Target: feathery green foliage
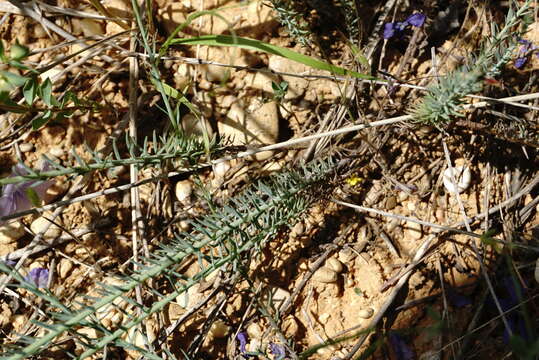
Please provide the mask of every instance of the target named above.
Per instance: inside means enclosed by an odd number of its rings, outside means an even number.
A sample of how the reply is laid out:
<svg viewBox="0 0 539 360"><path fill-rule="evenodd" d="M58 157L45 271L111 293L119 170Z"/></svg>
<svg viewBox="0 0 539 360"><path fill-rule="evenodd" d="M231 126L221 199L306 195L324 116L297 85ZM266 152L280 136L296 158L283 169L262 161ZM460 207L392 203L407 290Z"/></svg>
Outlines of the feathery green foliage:
<svg viewBox="0 0 539 360"><path fill-rule="evenodd" d="M517 46L517 41L520 36L525 33L530 22L530 12L531 0L527 0L518 10L512 9L508 12L504 26L500 29L493 23L491 28L492 36L486 38L478 56L471 55L467 62L468 65L453 71L434 84L427 88L427 95L412 109L411 114L416 122L432 125L440 128L449 124L454 118L463 116L461 106L464 102L464 96L482 91L483 79L498 76L501 70L511 59Z"/></svg>
<svg viewBox="0 0 539 360"><path fill-rule="evenodd" d="M43 337L32 339L31 343L3 349L10 352L6 359L22 359L38 353L49 345L62 334L68 331L77 337L86 350L75 358L84 358L100 351L109 344L113 343L119 346L128 346L125 342L119 340L125 333L159 311L196 283L201 281L211 273L231 264L235 268L234 263L240 260L240 255L255 249L259 249L276 234L281 227L290 224L316 199L308 189L318 184L329 175L335 165L330 161L312 163L298 171L284 172L274 176L269 181L261 182L247 190L240 196L235 197L231 203L193 223L194 232L190 233L179 233L171 243L161 246L161 250L144 259L142 265L130 275L121 277L122 286L114 286L101 284L100 291L103 295L90 301L88 305L70 306L64 304L51 293L38 289L33 285L25 281L21 275L14 273L14 279L21 283L14 286L23 287L45 301L49 306L49 314L54 323L41 323L37 325L47 330ZM158 298L149 306L139 304L128 295L136 286L143 286L148 280L158 278L163 276L173 280L175 290L166 295L156 294ZM103 326L96 315L99 310L116 303L119 297L140 311L128 314L128 321L123 323L118 329L110 330ZM177 266L192 257L204 260L201 271L188 279L175 271ZM98 338L82 341L83 337L76 329L81 326L94 328L101 334ZM0 270L10 274L10 269L5 265L0 263Z"/></svg>
<svg viewBox="0 0 539 360"><path fill-rule="evenodd" d="M308 38L311 32L306 22L301 15L296 9L297 1L293 0L271 0L271 4L276 12L279 22L286 28L289 33L297 42L306 47L310 45L312 41ZM302 7L305 7L305 4L298 4Z"/></svg>

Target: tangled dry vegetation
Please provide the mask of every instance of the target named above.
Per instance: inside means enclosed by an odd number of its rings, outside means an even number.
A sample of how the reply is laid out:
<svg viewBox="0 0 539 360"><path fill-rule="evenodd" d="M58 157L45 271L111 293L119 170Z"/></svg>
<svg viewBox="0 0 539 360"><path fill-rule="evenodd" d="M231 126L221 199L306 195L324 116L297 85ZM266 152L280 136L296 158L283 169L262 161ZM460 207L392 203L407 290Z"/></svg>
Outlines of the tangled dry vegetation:
<svg viewBox="0 0 539 360"><path fill-rule="evenodd" d="M162 0L14 1L0 1L1 72L0 77L0 147L2 196L0 200L0 350L6 359L38 358L177 359L229 358L292 359L401 359L536 358L539 354L537 313L539 217L538 109L539 25L535 1L284 1Z"/></svg>

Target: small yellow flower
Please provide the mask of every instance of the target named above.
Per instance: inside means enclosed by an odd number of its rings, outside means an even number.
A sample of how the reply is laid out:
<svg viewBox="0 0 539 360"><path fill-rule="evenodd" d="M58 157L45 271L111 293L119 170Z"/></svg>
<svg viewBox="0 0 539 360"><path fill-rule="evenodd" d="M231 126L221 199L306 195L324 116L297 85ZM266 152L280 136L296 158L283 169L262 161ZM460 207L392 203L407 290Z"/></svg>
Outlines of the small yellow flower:
<svg viewBox="0 0 539 360"><path fill-rule="evenodd" d="M354 175L345 180L347 184L351 186L355 186L362 183L364 180L364 179L358 176Z"/></svg>

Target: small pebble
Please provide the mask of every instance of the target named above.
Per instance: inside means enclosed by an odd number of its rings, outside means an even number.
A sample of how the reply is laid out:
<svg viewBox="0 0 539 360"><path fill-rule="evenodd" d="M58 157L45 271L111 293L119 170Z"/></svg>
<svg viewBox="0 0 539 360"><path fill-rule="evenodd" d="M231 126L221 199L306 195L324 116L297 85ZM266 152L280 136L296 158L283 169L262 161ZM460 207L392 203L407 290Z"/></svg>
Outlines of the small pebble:
<svg viewBox="0 0 539 360"><path fill-rule="evenodd" d="M24 228L19 221L14 221L0 226L0 245L4 245L13 243L23 236L24 236L25 232Z"/></svg>
<svg viewBox="0 0 539 360"><path fill-rule="evenodd" d="M129 167L125 165L120 165L122 166L116 166L109 169L108 169L107 173L107 177L110 179L114 179L118 178L128 172Z"/></svg>
<svg viewBox="0 0 539 360"><path fill-rule="evenodd" d="M393 220L392 218L387 226L387 231L390 232L391 232L400 225L400 220L395 218Z"/></svg>
<svg viewBox="0 0 539 360"><path fill-rule="evenodd" d="M417 209L416 205L414 201L409 201L406 206L408 210L412 212L416 210Z"/></svg>
<svg viewBox="0 0 539 360"><path fill-rule="evenodd" d="M293 315L291 315L284 319L282 327L283 332L289 337L293 337L292 338L296 336L299 330L299 326L297 321Z"/></svg>
<svg viewBox="0 0 539 360"><path fill-rule="evenodd" d="M417 240L421 239L422 235L422 229L421 225L415 222L408 221L407 223L406 221L406 231L412 239L416 239Z"/></svg>
<svg viewBox="0 0 539 360"><path fill-rule="evenodd" d="M397 200L396 196L389 196L386 200L385 202L385 206L386 210L391 210L395 208L397 204Z"/></svg>
<svg viewBox="0 0 539 360"><path fill-rule="evenodd" d="M93 19L89 19L85 18L86 19L80 19L80 26L83 33L85 37L95 36L99 36L104 34L101 24L97 21Z"/></svg>
<svg viewBox="0 0 539 360"><path fill-rule="evenodd" d="M226 162L222 162L215 165L213 171L214 169L214 176L217 178L223 178L229 170L230 170L231 166L229 161L224 161Z"/></svg>
<svg viewBox="0 0 539 360"><path fill-rule="evenodd" d="M291 296L290 292L286 290L279 287L274 287L270 289L272 295L271 296L272 303L274 304L276 308L279 308L283 304L288 301L288 300Z"/></svg>
<svg viewBox="0 0 539 360"><path fill-rule="evenodd" d="M432 127L427 125L422 125L418 130L419 136L421 137L425 137L431 133L433 129Z"/></svg>
<svg viewBox="0 0 539 360"><path fill-rule="evenodd" d="M328 313L322 313L319 317L319 321L324 324L325 322L326 324L330 317L330 314Z"/></svg>
<svg viewBox="0 0 539 360"><path fill-rule="evenodd" d="M254 323L254 322L250 324L249 325L246 330L247 333L250 338L261 338L263 334L263 332L261 327L258 323Z"/></svg>
<svg viewBox="0 0 539 360"><path fill-rule="evenodd" d="M176 198L181 202L185 202L186 201L191 197L192 191L192 185L190 181L188 180L183 180L185 181L180 181L176 184L175 189Z"/></svg>
<svg viewBox="0 0 539 360"><path fill-rule="evenodd" d="M455 167L450 167L445 170L443 176L443 183L445 187L449 194L455 194L455 192L461 193L465 191L469 186L471 182L471 174L470 169L466 166L459 166ZM456 187L452 180L453 176L456 182Z"/></svg>
<svg viewBox="0 0 539 360"><path fill-rule="evenodd" d="M345 248L341 250L340 249L338 256L339 260L343 263L348 263L354 260L354 259L357 255L354 251L349 248Z"/></svg>
<svg viewBox="0 0 539 360"><path fill-rule="evenodd" d="M59 264L58 267L59 271L58 272L61 279L65 279L70 271L72 270L73 266L73 264L71 260L64 258L65 259L61 259Z"/></svg>
<svg viewBox="0 0 539 360"><path fill-rule="evenodd" d="M305 227L303 222L302 221L298 221L294 226L291 231L291 234L294 236L300 236L304 233Z"/></svg>
<svg viewBox="0 0 539 360"><path fill-rule="evenodd" d="M24 153L32 151L34 149L34 145L31 143L23 143L19 145L19 147L20 151Z"/></svg>
<svg viewBox="0 0 539 360"><path fill-rule="evenodd" d="M49 150L49 154L55 157L59 158L63 156L64 154L64 150L58 147L53 147Z"/></svg>
<svg viewBox="0 0 539 360"><path fill-rule="evenodd" d="M212 325L209 332L213 337L217 339L224 338L228 335L229 330L229 326L228 326L221 320L216 320Z"/></svg>
<svg viewBox="0 0 539 360"><path fill-rule="evenodd" d="M46 227L50 225L48 229L43 235L44 239L49 240L53 240L57 238L62 234L62 230L55 225L50 223L48 220L43 217L40 217L34 220L30 226L30 229L36 234L41 233Z"/></svg>
<svg viewBox="0 0 539 360"><path fill-rule="evenodd" d="M539 283L539 257L536 261L534 276L536 281Z"/></svg>
<svg viewBox="0 0 539 360"><path fill-rule="evenodd" d="M337 259L335 258L331 258L326 261L326 266L331 269L338 274L342 272L343 270L343 263Z"/></svg>
<svg viewBox="0 0 539 360"><path fill-rule="evenodd" d="M313 279L318 282L325 283L332 283L336 282L338 278L338 274L333 270L329 268L325 267L321 267L313 276Z"/></svg>
<svg viewBox="0 0 539 360"><path fill-rule="evenodd" d="M359 318L368 319L372 317L374 313L374 311L372 308L368 308L366 309L361 309L358 313Z"/></svg>

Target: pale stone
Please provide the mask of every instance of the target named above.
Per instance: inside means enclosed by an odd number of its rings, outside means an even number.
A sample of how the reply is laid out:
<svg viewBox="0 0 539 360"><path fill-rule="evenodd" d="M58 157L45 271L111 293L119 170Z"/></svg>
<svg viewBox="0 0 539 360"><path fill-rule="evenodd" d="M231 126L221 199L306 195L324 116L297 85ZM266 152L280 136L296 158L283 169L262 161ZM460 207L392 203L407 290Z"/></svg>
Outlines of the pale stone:
<svg viewBox="0 0 539 360"><path fill-rule="evenodd" d="M34 145L31 143L23 143L19 145L19 147L20 151L24 153L32 151L34 149Z"/></svg>
<svg viewBox="0 0 539 360"><path fill-rule="evenodd" d="M71 260L64 258L62 259L61 259L59 264L58 267L58 272L61 279L63 279L67 278L67 276L72 269L73 268L73 264Z"/></svg>
<svg viewBox="0 0 539 360"><path fill-rule="evenodd" d="M203 67L205 75L206 80L213 83L219 83L224 82L230 78L230 71L227 67L215 65L207 65Z"/></svg>
<svg viewBox="0 0 539 360"><path fill-rule="evenodd" d="M84 36L88 37L95 36L100 36L104 34L103 27L102 29L102 24L96 20L92 19L85 18L79 20L81 29L84 35Z"/></svg>
<svg viewBox="0 0 539 360"><path fill-rule="evenodd" d="M171 2L168 6L163 9L159 9L158 14L162 19L162 23L165 29L169 34L173 32L178 26L185 22L186 18L186 14L187 10L185 9L184 5L179 2Z"/></svg>
<svg viewBox="0 0 539 360"><path fill-rule="evenodd" d="M271 294L271 299L273 306L277 309L279 309L291 296L290 292L286 290L279 287L270 287L267 292L263 293L262 300L265 302L269 301Z"/></svg>
<svg viewBox="0 0 539 360"><path fill-rule="evenodd" d="M470 169L466 166L459 166L455 167L449 167L444 171L443 178L443 183L445 187L449 194L461 193L465 191L470 185L471 181L471 174ZM452 178L456 179L455 180L457 184L453 183Z"/></svg>
<svg viewBox="0 0 539 360"><path fill-rule="evenodd" d="M226 162L221 162L217 164L213 167L214 175L217 178L224 178L224 177L229 170L230 170L231 166L229 161L224 161Z"/></svg>
<svg viewBox="0 0 539 360"><path fill-rule="evenodd" d="M9 254L16 250L17 250L18 246L17 242L12 242L10 243L0 244L0 257L4 257L9 258Z"/></svg>
<svg viewBox="0 0 539 360"><path fill-rule="evenodd" d="M216 320L212 325L209 332L214 338L218 339L225 338L228 334L230 328L221 320Z"/></svg>
<svg viewBox="0 0 539 360"><path fill-rule="evenodd" d="M145 344L145 339L143 335L139 326L134 326L128 330L127 334L124 334L123 338L128 342L140 348L144 348ZM152 318L145 320L142 324L142 326L145 326L146 334L148 343L152 343L156 338L156 329L157 325L155 320ZM137 352L131 349L130 353L132 357L136 357Z"/></svg>
<svg viewBox="0 0 539 360"><path fill-rule="evenodd" d="M329 321L330 315L329 313L322 313L319 317L320 324L321 323L327 323L328 319Z"/></svg>
<svg viewBox="0 0 539 360"><path fill-rule="evenodd" d="M168 318L170 322L173 322L177 320L185 313L185 309L179 305L175 303L170 303L168 306Z"/></svg>
<svg viewBox="0 0 539 360"><path fill-rule="evenodd" d="M245 106L242 101L236 101L230 108L225 119L218 124L220 135L230 140L233 145L248 145L271 144L275 143L278 137L279 125L277 106L276 102L269 102L261 104L258 103L248 107L253 110L249 113L245 110Z"/></svg>
<svg viewBox="0 0 539 360"><path fill-rule="evenodd" d="M123 18L127 18L131 17L132 12L131 8L131 4L129 0L103 0L102 3L105 8L110 12L112 16ZM107 21L107 23L114 23L111 21Z"/></svg>
<svg viewBox="0 0 539 360"><path fill-rule="evenodd" d="M177 296L176 299L177 303L184 309L189 310L192 308L203 299L203 295L200 289L200 284L198 283L192 286L185 292Z"/></svg>
<svg viewBox="0 0 539 360"><path fill-rule="evenodd" d="M338 254L338 256L339 260L343 263L348 263L354 260L357 255L354 251L349 248L345 248L341 250L340 250Z"/></svg>
<svg viewBox="0 0 539 360"><path fill-rule="evenodd" d="M299 331L299 327L298 323L296 319L293 315L289 315L291 316L286 317L283 322L282 327L283 332L289 337L293 338L297 335Z"/></svg>
<svg viewBox="0 0 539 360"><path fill-rule="evenodd" d="M334 271L333 270L326 267L322 267L313 275L313 279L318 282L327 283L332 283L336 282L338 278L338 274Z"/></svg>
<svg viewBox="0 0 539 360"><path fill-rule="evenodd" d="M184 180L178 182L175 187L175 193L176 197L180 202L184 202L188 201L191 196L192 192L192 185L190 181L188 180Z"/></svg>
<svg viewBox="0 0 539 360"><path fill-rule="evenodd" d="M24 236L25 232L23 225L18 221L13 221L6 224L0 225L0 245L3 245L17 242L17 240Z"/></svg>
<svg viewBox="0 0 539 360"><path fill-rule="evenodd" d="M40 217L33 221L30 227L34 234L40 233L45 230L47 226L49 226L48 230L43 234L43 238L47 240L53 240L57 238L62 234L62 230L43 217Z"/></svg>
<svg viewBox="0 0 539 360"><path fill-rule="evenodd" d="M415 222L409 221L406 222L406 227L405 231L408 236L413 239L417 240L421 239L422 235L422 229L421 225Z"/></svg>
<svg viewBox="0 0 539 360"><path fill-rule="evenodd" d="M262 345L260 340L258 339L252 339L246 347L246 350L249 352L257 352L260 350L261 346Z"/></svg>
<svg viewBox="0 0 539 360"><path fill-rule="evenodd" d="M534 275L535 279L539 284L539 257L536 261Z"/></svg>
<svg viewBox="0 0 539 360"><path fill-rule="evenodd" d="M279 83L279 79L277 75L259 72L254 73L250 73L246 75L244 79L244 83L245 87L247 87L263 91L269 94L273 94L274 91L272 86L272 82Z"/></svg>
<svg viewBox="0 0 539 360"><path fill-rule="evenodd" d="M52 147L51 149L50 147L49 154L51 155L58 158L62 157L64 154L65 153L63 149L59 147Z"/></svg>
<svg viewBox="0 0 539 360"><path fill-rule="evenodd" d="M50 69L40 74L39 77L42 82L46 80L46 79L50 79L53 83L57 80L56 79L60 77L63 70L61 67L57 66ZM72 51L72 53L73 53L80 50L81 48ZM72 45L73 47L76 45Z"/></svg>
<svg viewBox="0 0 539 360"><path fill-rule="evenodd" d="M47 36L47 34L44 28L40 24L36 24L34 27L34 37L37 39L46 38Z"/></svg>
<svg viewBox="0 0 539 360"><path fill-rule="evenodd" d="M59 197L67 190L67 186L61 182L60 181L56 181L49 187L48 187L44 195L43 200L46 204L50 203L55 200Z"/></svg>
<svg viewBox="0 0 539 360"><path fill-rule="evenodd" d="M268 66L271 70L278 72L285 72L300 75L307 73L309 73L310 68L300 63L275 55L270 55ZM295 99L302 96L305 92L309 84L309 83L306 79L299 77L282 76L283 80L288 83L288 89L285 98L286 100Z"/></svg>
<svg viewBox="0 0 539 360"><path fill-rule="evenodd" d="M249 325L246 330L247 334L248 334L249 338L261 338L263 334L263 331L261 327L258 323L252 322L254 323L249 324Z"/></svg>
<svg viewBox="0 0 539 360"><path fill-rule="evenodd" d="M111 35L119 33L124 31L126 30L115 22L111 21L107 21L106 26L106 34L110 36Z"/></svg>
<svg viewBox="0 0 539 360"><path fill-rule="evenodd" d="M27 323L29 320L27 316L28 315L18 314L17 315L13 315L11 318L11 323L13 327L13 330L17 333L22 333L23 328Z"/></svg>
<svg viewBox="0 0 539 360"><path fill-rule="evenodd" d="M291 231L291 234L294 236L300 236L304 233L305 229L304 223L302 221L298 221L293 227Z"/></svg>
<svg viewBox="0 0 539 360"><path fill-rule="evenodd" d="M361 309L358 313L359 318L368 319L372 317L374 313L374 310L371 308L367 308L365 309Z"/></svg>
<svg viewBox="0 0 539 360"><path fill-rule="evenodd" d="M415 211L417 208L415 202L411 201L408 201L406 205L407 209L411 212Z"/></svg>
<svg viewBox="0 0 539 360"><path fill-rule="evenodd" d="M329 258L326 262L326 266L331 269L336 273L338 274L342 272L344 267L342 262L335 258Z"/></svg>
<svg viewBox="0 0 539 360"><path fill-rule="evenodd" d="M386 198L385 205L385 209L387 210L391 210L395 208L397 204L397 200L396 196L393 196L393 195Z"/></svg>

